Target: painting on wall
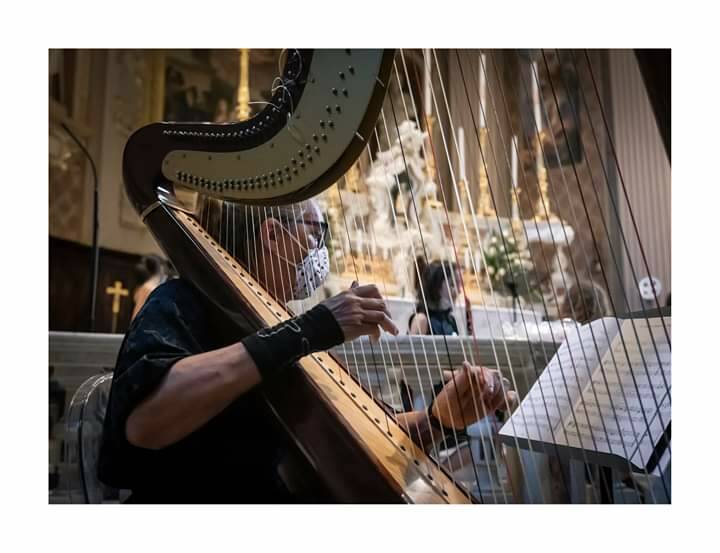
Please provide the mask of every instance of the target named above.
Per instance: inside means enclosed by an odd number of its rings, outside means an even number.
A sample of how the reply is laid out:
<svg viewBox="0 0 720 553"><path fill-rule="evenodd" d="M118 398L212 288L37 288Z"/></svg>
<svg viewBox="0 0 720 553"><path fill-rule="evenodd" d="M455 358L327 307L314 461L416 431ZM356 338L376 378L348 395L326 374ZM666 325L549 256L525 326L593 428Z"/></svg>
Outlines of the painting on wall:
<svg viewBox="0 0 720 553"><path fill-rule="evenodd" d="M537 131L534 115L532 94L533 80L539 83L540 108L544 131L542 141L545 165L549 169L577 164L583 161L583 150L581 140L581 123L578 114L582 112L580 93L580 85L572 53L567 50L544 50L542 53L538 51L524 51L519 57L519 74L517 78L517 87L520 97L522 127L527 141L525 145L534 145ZM534 148L525 148L523 164L529 172L535 167ZM537 77L534 77L531 64L534 60L537 64Z"/></svg>
<svg viewBox="0 0 720 553"><path fill-rule="evenodd" d="M234 107L239 73L238 54L236 50L171 50L166 52L164 82L163 120L189 122L229 122Z"/></svg>

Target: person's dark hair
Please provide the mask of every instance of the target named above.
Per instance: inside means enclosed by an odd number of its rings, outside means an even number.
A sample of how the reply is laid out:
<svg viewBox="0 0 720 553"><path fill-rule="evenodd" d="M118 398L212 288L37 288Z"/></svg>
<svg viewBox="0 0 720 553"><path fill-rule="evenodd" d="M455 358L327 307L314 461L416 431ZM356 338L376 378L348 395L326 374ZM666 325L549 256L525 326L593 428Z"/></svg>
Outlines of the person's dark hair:
<svg viewBox="0 0 720 553"><path fill-rule="evenodd" d="M426 265L422 272L422 285L427 303L431 309L437 305L440 299L440 294L445 282L446 278L452 279L451 274L456 271L457 265L449 261L438 261L436 260ZM421 289L418 286L417 293L417 312L425 312L425 308Z"/></svg>
<svg viewBox="0 0 720 553"><path fill-rule="evenodd" d="M140 283L144 283L149 279L158 275L167 275L171 272L169 263L158 255L151 254L142 257L139 263L135 267L136 277Z"/></svg>

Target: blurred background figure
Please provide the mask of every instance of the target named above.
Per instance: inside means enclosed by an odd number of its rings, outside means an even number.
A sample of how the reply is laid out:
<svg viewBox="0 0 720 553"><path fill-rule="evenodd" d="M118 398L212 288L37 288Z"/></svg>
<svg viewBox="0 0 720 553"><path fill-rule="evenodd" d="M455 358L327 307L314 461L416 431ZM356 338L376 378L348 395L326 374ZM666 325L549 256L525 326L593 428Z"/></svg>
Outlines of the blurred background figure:
<svg viewBox="0 0 720 553"><path fill-rule="evenodd" d="M453 311L458 296L461 276L459 269L455 264L448 261L433 261L422 269L421 286L418 286L416 311L409 320L409 334L420 335L459 335L458 328Z"/></svg>
<svg viewBox="0 0 720 553"><path fill-rule="evenodd" d="M156 255L148 255L143 257L135 268L137 279L141 284L137 287L133 293L134 308L132 313L131 320L135 318L149 296L155 288L174 276L174 269L168 261Z"/></svg>
<svg viewBox="0 0 720 553"><path fill-rule="evenodd" d="M560 318L569 318L574 320L581 324L585 324L592 321L603 317L608 314L606 294L602 288L591 281L586 280L584 281L579 281L571 285L561 306L560 314Z"/></svg>

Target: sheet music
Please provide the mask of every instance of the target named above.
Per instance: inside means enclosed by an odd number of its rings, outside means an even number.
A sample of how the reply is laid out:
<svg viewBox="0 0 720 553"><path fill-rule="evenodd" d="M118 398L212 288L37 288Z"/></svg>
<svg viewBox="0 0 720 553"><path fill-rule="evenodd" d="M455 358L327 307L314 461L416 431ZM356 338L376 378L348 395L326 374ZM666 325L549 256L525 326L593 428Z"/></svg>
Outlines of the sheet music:
<svg viewBox="0 0 720 553"><path fill-rule="evenodd" d="M671 419L671 351L661 319L627 319L619 327L616 318L605 318L582 327L577 335L568 337L514 414L501 429L500 435L522 438L623 457L639 468L646 466ZM667 316L664 320L668 335L671 330L671 319Z"/></svg>
<svg viewBox="0 0 720 553"><path fill-rule="evenodd" d="M592 380L586 384L580 397L576 400L572 414L565 417L564 423L568 445L618 455L630 460L637 467L646 466L655 446L671 419L670 404L670 387L671 355L661 318L647 320L639 319L623 321L621 332L622 339L617 339L603 357L601 365L594 372ZM670 334L672 321L666 317L665 326Z"/></svg>
<svg viewBox="0 0 720 553"><path fill-rule="evenodd" d="M591 372L598 364L599 360L609 348L609 344L619 331L618 321L614 318L603 318L583 326L567 331L565 340L513 415L501 429L500 434L512 435L547 442L566 443L561 422L580 395L580 391L590 379Z"/></svg>

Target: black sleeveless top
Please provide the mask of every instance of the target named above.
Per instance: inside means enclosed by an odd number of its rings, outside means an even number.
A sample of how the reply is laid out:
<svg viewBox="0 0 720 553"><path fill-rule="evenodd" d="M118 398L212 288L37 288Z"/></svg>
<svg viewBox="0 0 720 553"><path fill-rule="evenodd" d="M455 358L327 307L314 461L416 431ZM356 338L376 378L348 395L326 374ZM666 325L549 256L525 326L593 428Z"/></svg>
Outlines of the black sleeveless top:
<svg viewBox="0 0 720 553"><path fill-rule="evenodd" d="M442 310L434 310L428 309L427 312L430 326L434 335L448 335L459 334L457 324L454 317L452 309ZM416 313L411 316L407 325L410 326L415 316L419 313L425 313L425 310L421 307L419 307Z"/></svg>

